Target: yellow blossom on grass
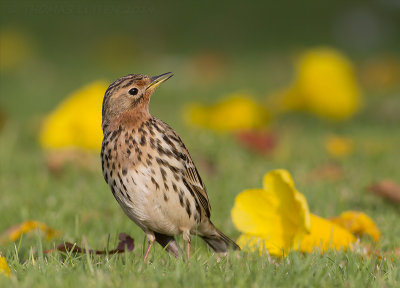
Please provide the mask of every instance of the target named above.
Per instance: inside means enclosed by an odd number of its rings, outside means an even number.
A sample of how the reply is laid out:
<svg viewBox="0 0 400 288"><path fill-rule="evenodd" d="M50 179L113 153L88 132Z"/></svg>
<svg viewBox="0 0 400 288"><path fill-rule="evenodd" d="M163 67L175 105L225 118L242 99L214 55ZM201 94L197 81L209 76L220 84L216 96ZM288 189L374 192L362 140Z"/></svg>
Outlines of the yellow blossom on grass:
<svg viewBox="0 0 400 288"><path fill-rule="evenodd" d="M345 211L337 217L330 219L332 222L337 224L358 236L362 236L362 235L366 234L372 237L375 241L379 241L380 236L380 232L374 222L369 216L362 212L356 211Z"/></svg>
<svg viewBox="0 0 400 288"><path fill-rule="evenodd" d="M325 143L324 143L326 151L332 156L336 158L341 158L350 155L354 150L355 145L353 140L349 138L335 135L331 135L325 139Z"/></svg>
<svg viewBox="0 0 400 288"><path fill-rule="evenodd" d="M56 237L61 233L51 228L46 224L45 223L33 220L29 220L9 228L2 236L1 234L1 242L4 242L9 241L13 242L19 239L19 238L22 234L26 234L36 229L39 229L45 236L47 240L50 240Z"/></svg>
<svg viewBox="0 0 400 288"><path fill-rule="evenodd" d="M11 274L11 273L10 269L8 265L5 257L0 256L0 275L3 274L7 276L8 278Z"/></svg>
<svg viewBox="0 0 400 288"><path fill-rule="evenodd" d="M328 220L313 214L310 215L311 223L311 229L310 234L306 235L299 241L297 249L302 252L323 252L329 250L329 249L344 250L352 247L352 244L356 242L356 239L349 231L334 223Z"/></svg>
<svg viewBox="0 0 400 288"><path fill-rule="evenodd" d="M355 76L351 62L342 54L336 50L329 48L316 48L304 52L299 58L297 64L297 74L294 83L289 87L279 92L276 96L279 100L277 109L285 111L290 110L304 110L325 118L333 120L344 120L353 116L361 108L361 96L360 89Z"/></svg>
<svg viewBox="0 0 400 288"><path fill-rule="evenodd" d="M282 255L283 252L287 253L292 247L294 243L298 241L306 234L310 231L310 215L307 202L304 196L295 189L293 181L289 173L285 170L275 170L268 173L264 176L262 189L253 189L245 190L236 197L234 206L231 212L233 222L238 229L244 234L238 239L239 246L243 247L248 246L251 248L258 246L261 253L265 248L273 255Z"/></svg>
<svg viewBox="0 0 400 288"><path fill-rule="evenodd" d="M330 221L310 213L306 199L301 193L296 190L292 178L288 171L284 170L274 170L264 175L263 185L263 189L253 189L245 190L236 197L234 206L231 212L233 222L237 229L243 233L237 241L242 248L247 248L253 251L257 250L261 255L266 249L270 255L280 256L286 254L292 250L297 250L302 252L323 251L330 249L346 249L352 246L356 239L350 232L338 225Z"/></svg>
<svg viewBox="0 0 400 288"><path fill-rule="evenodd" d="M57 108L46 117L40 132L40 143L45 149L49 149L69 147L75 147L97 151L100 149L103 135L101 127L102 101L104 94L108 86L106 82L99 81L89 84L68 96Z"/></svg>
<svg viewBox="0 0 400 288"><path fill-rule="evenodd" d="M241 130L257 129L266 126L270 119L270 115L266 109L246 94L235 93L228 96L219 102L212 105L192 104L185 108L185 118L188 123L196 125L220 132L231 132Z"/></svg>

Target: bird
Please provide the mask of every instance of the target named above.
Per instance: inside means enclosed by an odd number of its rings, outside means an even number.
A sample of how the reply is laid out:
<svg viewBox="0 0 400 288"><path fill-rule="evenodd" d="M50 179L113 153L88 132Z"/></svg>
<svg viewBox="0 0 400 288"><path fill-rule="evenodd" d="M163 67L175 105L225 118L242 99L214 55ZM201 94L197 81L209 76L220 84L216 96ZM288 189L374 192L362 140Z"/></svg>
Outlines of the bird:
<svg viewBox="0 0 400 288"><path fill-rule="evenodd" d="M101 152L101 162L104 179L109 186L113 195L127 216L144 231L147 239L148 245L144 255L144 262L148 257L152 246L155 241L174 256L178 257L184 253L177 244L175 237L181 234L186 247L186 254L189 260L191 251L191 235L199 235L216 253L226 253L229 249L240 250L239 246L227 236L217 229L210 219L211 213L211 207L206 188L190 155L188 150L179 135L166 123L152 116L149 112L149 103L155 89L174 75L170 72L152 77L141 74L130 74L120 78L110 84L104 95L102 107L102 122L103 138Z"/></svg>

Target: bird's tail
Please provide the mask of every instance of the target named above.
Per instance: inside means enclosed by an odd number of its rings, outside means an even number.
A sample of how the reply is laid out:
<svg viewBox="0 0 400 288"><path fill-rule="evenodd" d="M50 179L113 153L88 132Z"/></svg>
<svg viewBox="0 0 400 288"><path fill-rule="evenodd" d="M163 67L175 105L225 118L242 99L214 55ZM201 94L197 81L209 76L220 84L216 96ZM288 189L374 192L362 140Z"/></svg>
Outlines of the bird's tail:
<svg viewBox="0 0 400 288"><path fill-rule="evenodd" d="M234 241L224 234L219 230L211 223L210 223L212 227L212 233L205 235L201 235L202 238L215 252L220 253L227 252L229 248L233 249L234 250L240 250L240 248Z"/></svg>

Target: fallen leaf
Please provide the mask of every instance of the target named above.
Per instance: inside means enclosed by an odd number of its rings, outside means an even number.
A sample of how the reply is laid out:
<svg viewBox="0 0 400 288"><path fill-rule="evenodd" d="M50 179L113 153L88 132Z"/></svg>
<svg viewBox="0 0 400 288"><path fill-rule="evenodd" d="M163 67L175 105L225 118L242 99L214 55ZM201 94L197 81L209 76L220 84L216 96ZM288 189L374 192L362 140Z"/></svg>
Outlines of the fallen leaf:
<svg viewBox="0 0 400 288"><path fill-rule="evenodd" d="M400 204L400 186L392 181L388 179L377 183L371 184L368 188L369 191L390 201L396 203Z"/></svg>
<svg viewBox="0 0 400 288"><path fill-rule="evenodd" d="M25 222L13 226L3 233L0 238L0 243L4 243L9 241L13 242L17 240L23 234L28 233L36 229L38 229L45 235L47 240L50 240L54 238L59 236L60 232L55 230L51 228L46 224L45 223L33 220L29 220L27 221L23 221Z"/></svg>
<svg viewBox="0 0 400 288"><path fill-rule="evenodd" d="M325 163L327 164L320 165L309 174L309 178L314 181L321 180L335 181L340 180L343 176L343 172L342 167L335 163Z"/></svg>
<svg viewBox="0 0 400 288"><path fill-rule="evenodd" d="M396 257L400 257L400 247L396 248L394 251L393 249L393 253Z"/></svg>
<svg viewBox="0 0 400 288"><path fill-rule="evenodd" d="M275 135L270 132L266 131L253 131L247 130L249 131L243 131L236 133L236 139L245 147L255 152L262 154L267 154L273 151L277 144L277 140Z"/></svg>
<svg viewBox="0 0 400 288"><path fill-rule="evenodd" d="M55 249L45 250L44 253L50 253L55 251L66 252L82 253L86 254L86 253L99 255L108 254L114 254L127 252L133 251L134 247L134 239L127 234L125 233L120 233L119 236L119 240L120 240L116 248L109 251L103 250L98 250L88 249L82 248L75 244L69 242L65 242L61 244L58 245Z"/></svg>
<svg viewBox="0 0 400 288"><path fill-rule="evenodd" d="M386 55L375 58L369 59L361 66L360 72L360 78L364 87L377 90L388 91L396 88L400 80L400 59L394 55ZM383 93L379 93L380 96Z"/></svg>
<svg viewBox="0 0 400 288"><path fill-rule="evenodd" d="M227 60L222 54L212 51L204 51L197 54L190 58L186 62L186 74L191 75L194 83L201 83L201 85L209 85L218 82L223 76L226 69L227 64ZM201 79L201 81L198 80Z"/></svg>

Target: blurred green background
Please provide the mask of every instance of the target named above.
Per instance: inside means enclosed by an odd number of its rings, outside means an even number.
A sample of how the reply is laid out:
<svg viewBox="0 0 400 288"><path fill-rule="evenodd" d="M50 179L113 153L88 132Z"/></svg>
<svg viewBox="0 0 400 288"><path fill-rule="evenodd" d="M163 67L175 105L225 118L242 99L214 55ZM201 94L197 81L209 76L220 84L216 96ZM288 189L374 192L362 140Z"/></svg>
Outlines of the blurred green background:
<svg viewBox="0 0 400 288"><path fill-rule="evenodd" d="M1 1L0 23L2 33L17 33L23 37L24 55L15 66L1 71L1 104L11 117L15 115L26 117L33 114L47 112L67 94L71 89L98 78L103 78L110 81L129 73L156 74L172 70L176 75L175 83L164 89L183 89L179 100L206 98L205 94L212 95L207 88L218 89L216 93L249 88L264 94L285 83L292 78L290 57L303 49L319 45L333 46L359 61L378 55L397 54L400 49L400 40L398 34L400 27L400 6L397 0L348 1L253 1L248 3L241 1L172 1L72 1ZM6 57L2 50L1 61ZM214 77L216 81L204 81Z"/></svg>

